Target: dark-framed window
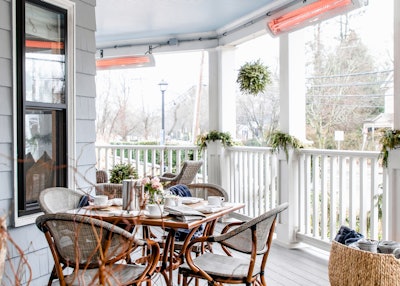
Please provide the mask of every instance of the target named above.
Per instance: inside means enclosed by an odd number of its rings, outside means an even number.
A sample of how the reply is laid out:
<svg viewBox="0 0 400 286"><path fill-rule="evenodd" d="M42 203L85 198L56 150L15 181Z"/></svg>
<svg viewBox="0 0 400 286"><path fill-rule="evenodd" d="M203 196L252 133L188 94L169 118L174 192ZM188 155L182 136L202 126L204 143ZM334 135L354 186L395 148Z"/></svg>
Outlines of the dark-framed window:
<svg viewBox="0 0 400 286"><path fill-rule="evenodd" d="M67 60L67 10L39 0L23 0L17 1L16 12L16 44L17 58L16 62L17 96L17 151L18 161L17 165L18 183L18 216L22 216L35 213L40 211L38 200L40 192L45 188L57 186L67 186L67 133L68 95Z"/></svg>

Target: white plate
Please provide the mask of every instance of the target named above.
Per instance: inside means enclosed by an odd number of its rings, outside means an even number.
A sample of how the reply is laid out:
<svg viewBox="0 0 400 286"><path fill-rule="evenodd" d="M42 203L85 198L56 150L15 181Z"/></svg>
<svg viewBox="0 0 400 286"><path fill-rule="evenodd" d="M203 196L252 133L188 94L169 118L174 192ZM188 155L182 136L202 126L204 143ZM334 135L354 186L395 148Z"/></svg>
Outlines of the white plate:
<svg viewBox="0 0 400 286"><path fill-rule="evenodd" d="M136 217L140 215L140 211L131 211L127 212L126 210L117 210L115 211L109 211L110 215L116 216L129 217Z"/></svg>
<svg viewBox="0 0 400 286"><path fill-rule="evenodd" d="M149 211L144 211L144 215L149 218L160 218L168 216L169 214L168 212L164 212L161 216L157 214L158 215L153 215L148 212Z"/></svg>
<svg viewBox="0 0 400 286"><path fill-rule="evenodd" d="M182 197L181 200L182 203L185 204L194 204L199 202L203 200L202 198L190 197Z"/></svg>

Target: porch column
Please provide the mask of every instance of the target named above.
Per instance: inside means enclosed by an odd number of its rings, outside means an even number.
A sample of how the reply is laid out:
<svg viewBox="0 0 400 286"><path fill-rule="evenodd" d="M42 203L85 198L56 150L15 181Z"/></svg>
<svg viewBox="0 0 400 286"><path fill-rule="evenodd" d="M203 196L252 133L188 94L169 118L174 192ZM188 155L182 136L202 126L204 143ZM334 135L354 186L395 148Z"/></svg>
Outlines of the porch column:
<svg viewBox="0 0 400 286"><path fill-rule="evenodd" d="M208 51L209 57L209 130L216 130L224 132L229 132L234 139L236 136L236 96L235 92L236 82L235 59L235 47L231 46L223 46ZM208 164L207 168L208 178L208 182L220 185L225 189L229 188L228 182L229 168L221 144L212 144L213 148L207 148L208 158Z"/></svg>
<svg viewBox="0 0 400 286"><path fill-rule="evenodd" d="M236 137L236 96L235 92L236 82L235 59L235 47L227 46L213 49L208 51L209 57L209 130L216 130L226 132L230 132L233 137Z"/></svg>
<svg viewBox="0 0 400 286"><path fill-rule="evenodd" d="M393 89L394 97L394 103L393 101L394 109L394 129L400 129L400 1L394 1L394 16L393 14L394 20L394 78L394 91Z"/></svg>
<svg viewBox="0 0 400 286"><path fill-rule="evenodd" d="M388 203L388 225L387 223L388 240L400 241L400 149L389 151L388 173L389 183L388 181L389 190L388 199L384 201ZM394 129L400 129L400 69L399 71L400 65L400 1L394 1L394 75Z"/></svg>
<svg viewBox="0 0 400 286"><path fill-rule="evenodd" d="M387 231L388 235L387 240L400 241L400 227L399 223L400 219L400 160L400 150L396 149L389 152L388 170L388 174L389 182L388 181L389 193L387 198L388 199L384 198L384 206L387 201L388 205L388 218Z"/></svg>
<svg viewBox="0 0 400 286"><path fill-rule="evenodd" d="M304 69L304 43L302 31L280 36L280 130L291 135L295 136L305 143L305 92ZM283 152L279 156L279 162L278 167L279 175L280 203L288 202L289 206L288 210L281 214L280 219L277 224L277 241L289 247L293 246L296 242L296 233L298 218L298 186L297 165L298 160L293 151L287 162L286 156Z"/></svg>

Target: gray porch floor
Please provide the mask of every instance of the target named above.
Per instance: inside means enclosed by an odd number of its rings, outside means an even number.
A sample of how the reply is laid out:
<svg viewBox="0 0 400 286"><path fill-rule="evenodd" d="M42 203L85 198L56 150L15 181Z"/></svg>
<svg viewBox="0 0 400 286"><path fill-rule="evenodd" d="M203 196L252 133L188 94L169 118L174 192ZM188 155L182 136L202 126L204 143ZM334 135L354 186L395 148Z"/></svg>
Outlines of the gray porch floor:
<svg viewBox="0 0 400 286"><path fill-rule="evenodd" d="M315 285L321 286L330 285L328 277L328 263L329 253L316 250L311 247L307 247L296 249L288 249L276 244L273 244L266 267L266 277L268 286L272 286L285 285L285 286L304 285L310 286Z"/></svg>
<svg viewBox="0 0 400 286"><path fill-rule="evenodd" d="M288 249L276 243L273 243L266 266L265 273L268 286L326 286L330 285L328 277L328 263L329 253L316 249L310 246L305 246L294 249ZM153 285L165 285L164 281L160 274L153 278ZM206 281L202 281L198 284L201 286L207 285ZM216 228L217 233L221 227L220 223ZM219 252L217 247L213 247L214 251ZM177 280L175 276L174 283L176 285Z"/></svg>

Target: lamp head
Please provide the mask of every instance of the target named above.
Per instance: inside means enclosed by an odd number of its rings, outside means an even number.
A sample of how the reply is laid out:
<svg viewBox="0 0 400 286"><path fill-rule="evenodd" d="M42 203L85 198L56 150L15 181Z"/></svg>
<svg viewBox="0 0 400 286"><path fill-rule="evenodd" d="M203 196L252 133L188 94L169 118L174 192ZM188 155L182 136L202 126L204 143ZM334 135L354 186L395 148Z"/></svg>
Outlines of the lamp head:
<svg viewBox="0 0 400 286"><path fill-rule="evenodd" d="M163 80L158 84L160 88L160 89L162 92L166 91L167 87L168 87L168 83Z"/></svg>

